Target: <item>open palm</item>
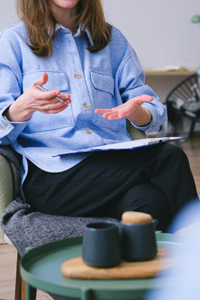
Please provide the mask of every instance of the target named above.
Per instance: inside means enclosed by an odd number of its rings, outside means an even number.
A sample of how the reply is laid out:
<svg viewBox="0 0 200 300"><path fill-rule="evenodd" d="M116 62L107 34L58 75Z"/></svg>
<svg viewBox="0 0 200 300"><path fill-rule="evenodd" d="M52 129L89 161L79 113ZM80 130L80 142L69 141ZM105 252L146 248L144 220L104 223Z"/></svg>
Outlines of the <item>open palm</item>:
<svg viewBox="0 0 200 300"><path fill-rule="evenodd" d="M154 99L151 96L147 95L141 95L143 96L139 96L132 98L125 103L113 108L109 109L97 109L96 108L95 113L101 113L104 115L101 117L106 118L108 118L108 120L116 119L120 119L124 117L125 117L129 120L131 120L133 119L135 114L138 114L138 110L142 109L141 108L141 105L145 102L150 102Z"/></svg>

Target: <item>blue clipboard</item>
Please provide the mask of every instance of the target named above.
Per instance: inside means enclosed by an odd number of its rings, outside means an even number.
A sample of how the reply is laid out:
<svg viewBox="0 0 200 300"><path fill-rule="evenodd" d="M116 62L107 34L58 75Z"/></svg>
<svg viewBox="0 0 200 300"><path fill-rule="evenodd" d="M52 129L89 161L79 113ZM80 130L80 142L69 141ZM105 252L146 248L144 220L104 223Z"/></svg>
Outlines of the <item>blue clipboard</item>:
<svg viewBox="0 0 200 300"><path fill-rule="evenodd" d="M52 156L54 157L68 155L80 153L84 153L100 151L121 150L129 150L138 148L143 147L145 147L158 144L160 143L167 142L175 141L177 140L184 139L184 137L162 137L158 138L149 138L136 140L125 142L120 143L116 143L104 145L88 148L78 150L70 151L63 151L65 152Z"/></svg>

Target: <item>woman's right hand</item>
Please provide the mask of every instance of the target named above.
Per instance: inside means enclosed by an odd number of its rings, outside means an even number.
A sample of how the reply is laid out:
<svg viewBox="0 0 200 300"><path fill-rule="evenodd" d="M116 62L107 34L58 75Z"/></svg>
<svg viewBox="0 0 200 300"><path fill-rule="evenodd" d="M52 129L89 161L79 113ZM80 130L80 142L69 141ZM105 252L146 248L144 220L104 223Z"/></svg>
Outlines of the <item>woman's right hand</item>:
<svg viewBox="0 0 200 300"><path fill-rule="evenodd" d="M23 122L29 120L35 111L39 111L46 114L56 114L62 111L67 108L69 103L71 103L70 94L61 94L59 90L55 90L43 92L33 84L36 83L41 86L45 84L48 80L48 75L44 72L41 78L34 81L20 97L15 100L5 112L4 114L9 121L14 122ZM65 104L55 99L56 96L59 96L65 103Z"/></svg>

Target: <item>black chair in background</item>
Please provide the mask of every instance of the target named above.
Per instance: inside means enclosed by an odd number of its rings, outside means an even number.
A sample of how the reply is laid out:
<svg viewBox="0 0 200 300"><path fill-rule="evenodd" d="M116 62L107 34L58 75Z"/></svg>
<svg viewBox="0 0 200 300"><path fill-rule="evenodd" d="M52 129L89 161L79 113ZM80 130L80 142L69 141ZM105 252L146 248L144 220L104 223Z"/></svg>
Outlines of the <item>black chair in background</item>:
<svg viewBox="0 0 200 300"><path fill-rule="evenodd" d="M181 135L190 138L192 137L196 123L200 121L200 93L199 82L200 78L197 73L190 76L177 85L168 95L165 102L168 112L168 121L171 128L170 132L167 134L174 136ZM183 120L186 118L190 120L190 127L186 134L184 133L183 124Z"/></svg>

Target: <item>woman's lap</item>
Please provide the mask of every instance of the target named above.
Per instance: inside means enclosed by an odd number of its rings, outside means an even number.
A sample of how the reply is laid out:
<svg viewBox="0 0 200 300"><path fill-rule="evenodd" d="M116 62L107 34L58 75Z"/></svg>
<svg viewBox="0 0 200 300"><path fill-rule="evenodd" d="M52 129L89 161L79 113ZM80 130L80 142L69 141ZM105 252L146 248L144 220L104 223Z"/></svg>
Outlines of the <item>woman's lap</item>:
<svg viewBox="0 0 200 300"><path fill-rule="evenodd" d="M44 172L32 166L25 188L25 194L28 202L34 211L58 215L79 216L110 216L116 218L120 218L124 210L135 210L147 212L160 221L160 229L166 227L178 210L189 201L197 197L196 189L186 156L180 148L169 144L162 144L149 147L131 150L96 152L91 155L86 159L68 171L57 174Z"/></svg>

